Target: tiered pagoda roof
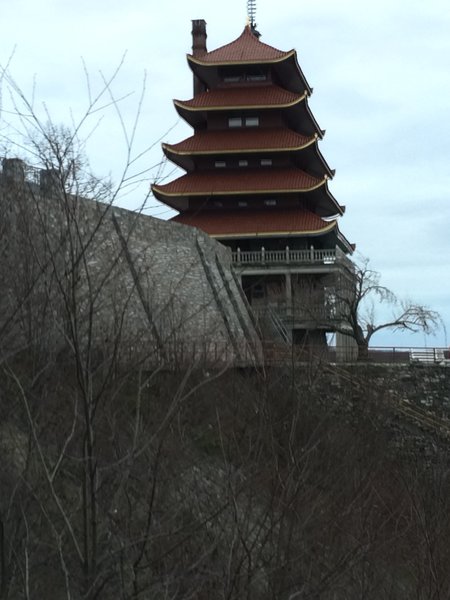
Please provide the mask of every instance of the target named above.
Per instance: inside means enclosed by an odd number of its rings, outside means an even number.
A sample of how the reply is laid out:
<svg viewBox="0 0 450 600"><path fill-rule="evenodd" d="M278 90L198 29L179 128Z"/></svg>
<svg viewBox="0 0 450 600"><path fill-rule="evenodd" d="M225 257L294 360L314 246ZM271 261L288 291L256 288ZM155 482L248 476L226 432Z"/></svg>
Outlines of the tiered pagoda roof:
<svg viewBox="0 0 450 600"><path fill-rule="evenodd" d="M295 50L285 52L261 42L248 25L236 40L208 53L206 49L206 34L204 30L204 42L194 44L194 53L186 57L195 77L194 98L187 100L174 100L176 110L194 129L193 135L176 144L162 144L167 158L188 172L169 183L151 186L156 198L182 213L173 220L197 227L219 239L292 237L298 239L315 237L316 242L327 247L338 245L345 251L352 252L352 247L340 232L336 220L344 211L331 194L327 184L334 174L320 153L317 143L324 135L307 105L312 90L299 67Z"/></svg>
<svg viewBox="0 0 450 600"><path fill-rule="evenodd" d="M334 171L328 165L321 154L317 144L318 138L317 134L307 136L286 128L258 128L258 129L199 131L192 136L176 144L162 144L163 151L170 160L186 170L192 170L195 163L194 158L200 156L204 157L209 156L225 157L229 155L278 155L289 154L293 159L297 158L296 163L306 164L314 175L325 174L331 179L334 175Z"/></svg>
<svg viewBox="0 0 450 600"><path fill-rule="evenodd" d="M317 134L321 139L325 133L321 128L310 111L307 101L308 96L305 92L301 94L290 92L274 85L266 86L253 85L239 88L235 87L223 87L200 94L188 101L174 100L175 107L179 115L194 128L201 126L207 121L207 114L215 112L247 110L260 111L278 109L287 109L286 114L289 122L290 128L307 135Z"/></svg>
<svg viewBox="0 0 450 600"><path fill-rule="evenodd" d="M267 44L260 42L251 30L251 26L246 26L241 35L235 40L221 47L210 52L206 52L200 56L188 55L188 60L200 64L211 64L215 65L234 64L243 64L267 62L267 63L278 62L284 60L295 53L295 49L287 52L281 51Z"/></svg>
<svg viewBox="0 0 450 600"><path fill-rule="evenodd" d="M153 193L157 199L178 210L188 209L183 199L191 199L195 197L203 197L207 203L211 198L220 199L228 198L228 206L233 208L235 197L248 196L259 196L263 197L288 194L302 195L314 191L315 209L318 215L329 217L344 214L344 208L339 205L328 190L326 177L320 180L298 169L291 168L274 170L236 170L225 172L206 171L189 173L168 184L153 186Z"/></svg>
<svg viewBox="0 0 450 600"><path fill-rule="evenodd" d="M247 109L249 108L260 109L276 107L281 108L291 107L305 99L306 93L300 95L289 91L274 85L265 85L263 86L220 88L202 93L187 101L174 100L176 107L181 107L187 110L197 111L202 110L222 110L225 108L232 110Z"/></svg>
<svg viewBox="0 0 450 600"><path fill-rule="evenodd" d="M215 154L238 153L242 151L249 153L272 152L292 152L304 149L317 141L317 135L306 136L285 128L269 128L267 129L250 129L239 131L234 130L228 131L199 131L194 135L176 144L162 144L163 150L168 154L190 154Z"/></svg>
<svg viewBox="0 0 450 600"><path fill-rule="evenodd" d="M161 195L172 196L185 195L189 196L204 195L251 194L280 192L293 193L300 193L314 190L325 184L326 178L320 180L298 169L260 170L236 170L229 172L205 171L189 173L168 184L153 187L155 192ZM337 206L335 212L339 212Z"/></svg>
<svg viewBox="0 0 450 600"><path fill-rule="evenodd" d="M234 41L210 52L200 52L196 55L191 54L187 56L190 67L194 73L211 82L217 81L217 67L249 65L272 65L283 82L283 87L291 91L303 93L306 89L310 95L312 91L297 61L297 55L294 49L284 52L260 41L258 37L253 33L250 26L246 26L241 35Z"/></svg>
<svg viewBox="0 0 450 600"><path fill-rule="evenodd" d="M312 212L306 209L289 208L278 210L265 210L261 209L251 210L231 210L221 213L214 211L202 211L198 214L192 213L186 213L176 216L174 220L181 223L198 227L213 237L221 239L227 238L262 237L307 235L312 236L329 232L337 228L337 220L325 221Z"/></svg>

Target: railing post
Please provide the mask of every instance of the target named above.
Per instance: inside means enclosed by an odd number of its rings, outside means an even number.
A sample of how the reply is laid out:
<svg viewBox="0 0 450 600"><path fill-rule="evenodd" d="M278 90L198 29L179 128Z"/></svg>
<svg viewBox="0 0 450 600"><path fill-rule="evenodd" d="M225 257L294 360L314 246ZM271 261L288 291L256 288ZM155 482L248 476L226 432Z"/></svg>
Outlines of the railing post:
<svg viewBox="0 0 450 600"><path fill-rule="evenodd" d="M3 172L3 176L16 183L24 183L25 179L25 163L21 159L15 158L9 158L11 159L4 158L2 162Z"/></svg>
<svg viewBox="0 0 450 600"><path fill-rule="evenodd" d="M314 262L314 247L312 244L310 247L310 258L311 262Z"/></svg>
<svg viewBox="0 0 450 600"><path fill-rule="evenodd" d="M237 249L236 258L238 265L241 261L241 255L240 257L241 251L239 247Z"/></svg>
<svg viewBox="0 0 450 600"><path fill-rule="evenodd" d="M290 259L290 255L289 246L286 246L286 262L289 263Z"/></svg>
<svg viewBox="0 0 450 600"><path fill-rule="evenodd" d="M261 257L263 264L265 261L265 248L263 247L261 247Z"/></svg>
<svg viewBox="0 0 450 600"><path fill-rule="evenodd" d="M291 274L286 272L285 277L285 288L286 304L290 311L292 308L292 291Z"/></svg>

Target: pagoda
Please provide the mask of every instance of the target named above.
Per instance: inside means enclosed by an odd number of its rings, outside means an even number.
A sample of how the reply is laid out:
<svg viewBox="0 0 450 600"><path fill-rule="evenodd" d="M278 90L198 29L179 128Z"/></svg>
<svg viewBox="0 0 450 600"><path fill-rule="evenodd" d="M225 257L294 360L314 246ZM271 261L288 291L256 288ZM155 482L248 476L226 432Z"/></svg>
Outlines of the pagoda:
<svg viewBox="0 0 450 600"><path fill-rule="evenodd" d="M154 184L151 189L157 199L179 212L174 221L199 228L231 249L235 271L240 278L243 289L265 335L271 337L280 336L295 343L326 343L326 333L336 329L336 289L351 264L347 256L352 253L353 247L340 232L337 219L345 212L329 190L328 182L334 175L319 150L318 143L324 136L307 103L312 91L299 65L295 49L285 52L263 43L253 23L247 25L240 36L229 44L208 52L206 45L206 22L197 19L193 23L193 51L186 57L194 77L194 95L190 100L174 100L176 111L193 129L192 136L176 144L162 144L163 150L168 159L187 172L168 184Z"/></svg>

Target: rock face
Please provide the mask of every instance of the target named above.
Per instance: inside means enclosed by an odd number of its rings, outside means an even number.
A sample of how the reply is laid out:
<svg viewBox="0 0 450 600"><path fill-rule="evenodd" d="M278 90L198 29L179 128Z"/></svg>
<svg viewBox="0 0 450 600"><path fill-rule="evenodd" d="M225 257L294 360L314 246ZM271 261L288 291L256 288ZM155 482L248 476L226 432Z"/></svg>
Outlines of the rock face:
<svg viewBox="0 0 450 600"><path fill-rule="evenodd" d="M18 159L4 160L0 179L1 247L2 260L0 277L6 293L1 300L4 332L3 351L7 352L27 345L38 339L51 350L57 350L68 335L96 346L100 352L120 341L120 353L139 360L231 360L247 364L257 360L260 352L258 337L248 311L245 299L231 271L231 258L228 250L198 230L115 207L111 204L86 199L85 194L67 193L58 180L58 173L51 171L31 171Z"/></svg>

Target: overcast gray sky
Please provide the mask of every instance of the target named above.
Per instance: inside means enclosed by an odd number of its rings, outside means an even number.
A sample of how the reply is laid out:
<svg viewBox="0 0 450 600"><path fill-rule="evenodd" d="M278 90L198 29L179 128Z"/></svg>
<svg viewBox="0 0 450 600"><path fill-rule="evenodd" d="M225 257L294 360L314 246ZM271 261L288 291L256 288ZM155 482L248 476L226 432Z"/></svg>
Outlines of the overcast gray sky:
<svg viewBox="0 0 450 600"><path fill-rule="evenodd" d="M315 2L257 0L257 20L262 41L284 50L296 48L301 67L315 91L309 103L321 127L327 132L320 148L336 175L330 186L335 197L348 208L340 224L343 232L383 275L383 282L397 293L440 311L448 328L450 323L450 10L446 0L380 0L376 3L365 3L355 0L319 0ZM129 96L119 102L125 126L131 131L146 72L146 92L135 142L136 154L158 140L176 142L189 135L189 128L179 121L170 100L191 98L192 80L184 55L191 50L191 19L204 18L207 24L209 50L235 39L245 26L246 0L210 1L100 0L17 0L2 4L0 31L2 65L12 56L10 70L19 86L29 98L34 96L36 109L45 121L44 105L56 123L78 122L89 101L82 61L87 65L93 93L101 87L101 73L108 78L127 54L112 88L116 97ZM118 178L125 159L125 145L120 123L113 108L97 112L85 125L85 136L95 127L87 147L94 172ZM379 334L372 344L419 345L447 345L446 335L426 339L422 336ZM158 144L135 165L135 172L160 163L162 155ZM127 194L120 201L131 209L139 206L148 184ZM3 85L3 110L0 134L15 137L8 125L8 92ZM148 212L167 219L170 213L150 199ZM161 173L156 166L146 176L149 182ZM162 174L169 175L172 166L164 164ZM13 156L15 148L7 145L8 154Z"/></svg>

